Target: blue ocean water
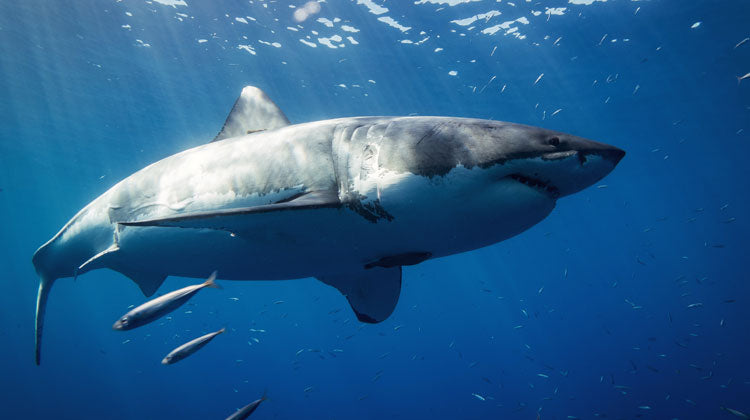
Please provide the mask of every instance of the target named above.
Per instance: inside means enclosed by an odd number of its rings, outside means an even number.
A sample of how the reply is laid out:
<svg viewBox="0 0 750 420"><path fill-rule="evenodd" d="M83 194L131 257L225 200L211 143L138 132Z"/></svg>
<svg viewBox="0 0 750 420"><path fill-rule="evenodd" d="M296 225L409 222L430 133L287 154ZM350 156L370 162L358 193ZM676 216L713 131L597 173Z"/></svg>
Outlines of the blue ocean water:
<svg viewBox="0 0 750 420"><path fill-rule="evenodd" d="M298 22L305 1L46 1L0 2L0 285L0 418L127 419L221 419L266 392L269 397L251 417L261 419L501 418L506 419L636 418L675 419L737 418L721 406L750 414L750 369L747 363L750 315L746 267L750 201L746 151L749 139L750 80L737 81L750 71L750 4L745 0L699 0L399 1L327 0ZM262 87L294 122L363 115L440 115L497 119L564 131L622 147L629 154L601 183L560 201L547 219L517 237L482 249L405 268L402 295L393 316L379 325L358 324L345 299L334 289L311 279L277 282L222 282L224 290L205 290L169 318L129 332L112 331L111 324L131 306L146 301L136 285L117 272L101 270L55 283L47 312L42 366L33 365L33 328L37 281L30 256L81 208L123 178L158 159L210 141L220 128L243 85ZM160 359L178 344L226 325L228 331L192 357L172 366L161 366ZM193 284L196 280L169 277L158 293Z"/></svg>

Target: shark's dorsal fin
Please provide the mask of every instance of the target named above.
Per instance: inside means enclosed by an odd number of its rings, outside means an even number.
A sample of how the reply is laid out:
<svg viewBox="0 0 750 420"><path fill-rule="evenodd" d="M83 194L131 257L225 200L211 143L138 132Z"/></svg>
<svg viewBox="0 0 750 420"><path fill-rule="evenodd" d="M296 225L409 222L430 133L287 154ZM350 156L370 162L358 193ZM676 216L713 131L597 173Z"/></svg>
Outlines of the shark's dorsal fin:
<svg viewBox="0 0 750 420"><path fill-rule="evenodd" d="M227 118L221 131L212 141L213 142L228 138L241 136L255 132L280 128L290 124L289 120L275 103L259 88L252 86L246 86L242 91Z"/></svg>
<svg viewBox="0 0 750 420"><path fill-rule="evenodd" d="M347 298L359 321L369 323L378 323L388 318L394 310L398 301L401 288L402 270L400 266L386 268L376 267L352 273L337 274L318 277L319 280L338 289Z"/></svg>

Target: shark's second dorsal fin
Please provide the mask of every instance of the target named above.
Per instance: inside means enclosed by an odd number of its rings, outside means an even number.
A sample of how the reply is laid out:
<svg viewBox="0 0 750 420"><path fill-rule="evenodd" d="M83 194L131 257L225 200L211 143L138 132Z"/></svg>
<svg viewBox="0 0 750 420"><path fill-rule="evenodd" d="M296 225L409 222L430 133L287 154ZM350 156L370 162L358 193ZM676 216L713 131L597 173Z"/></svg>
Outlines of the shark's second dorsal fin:
<svg viewBox="0 0 750 420"><path fill-rule="evenodd" d="M290 124L289 120L275 103L259 88L252 86L246 86L235 103L220 132L212 141L213 142L228 138L242 136L254 132L266 130L272 130L286 126Z"/></svg>

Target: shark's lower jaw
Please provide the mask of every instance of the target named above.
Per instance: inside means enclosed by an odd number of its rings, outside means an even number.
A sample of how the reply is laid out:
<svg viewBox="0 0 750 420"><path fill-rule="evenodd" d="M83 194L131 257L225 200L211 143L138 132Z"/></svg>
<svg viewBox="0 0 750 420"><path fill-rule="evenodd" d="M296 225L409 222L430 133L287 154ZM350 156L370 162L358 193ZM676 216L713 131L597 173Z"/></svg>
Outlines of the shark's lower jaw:
<svg viewBox="0 0 750 420"><path fill-rule="evenodd" d="M513 173L515 174L508 175L508 177L528 187L536 190L548 196L553 199L559 198L561 194L558 188L548 182L538 179L532 178L521 174Z"/></svg>

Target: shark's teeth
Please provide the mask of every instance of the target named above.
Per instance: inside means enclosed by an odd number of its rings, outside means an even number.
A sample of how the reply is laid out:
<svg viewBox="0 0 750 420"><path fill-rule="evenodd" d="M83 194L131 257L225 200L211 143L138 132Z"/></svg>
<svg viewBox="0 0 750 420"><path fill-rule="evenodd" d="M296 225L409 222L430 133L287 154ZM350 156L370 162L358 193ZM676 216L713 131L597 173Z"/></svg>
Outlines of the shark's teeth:
<svg viewBox="0 0 750 420"><path fill-rule="evenodd" d="M569 150L567 151L563 151L548 153L542 155L542 159L547 161L564 159L574 155L578 153L574 150Z"/></svg>
<svg viewBox="0 0 750 420"><path fill-rule="evenodd" d="M542 191L547 194L553 198L556 198L560 196L560 193L558 188L552 185L547 182L537 179L528 177L520 174L512 174L508 177L537 190Z"/></svg>

